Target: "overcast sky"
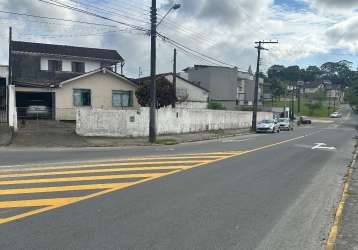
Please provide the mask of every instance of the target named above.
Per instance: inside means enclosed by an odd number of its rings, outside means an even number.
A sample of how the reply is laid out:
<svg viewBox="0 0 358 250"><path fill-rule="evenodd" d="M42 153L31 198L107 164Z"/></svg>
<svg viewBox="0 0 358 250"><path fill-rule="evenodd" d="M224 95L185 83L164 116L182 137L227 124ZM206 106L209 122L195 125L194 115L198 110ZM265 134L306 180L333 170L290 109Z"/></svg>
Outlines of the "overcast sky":
<svg viewBox="0 0 358 250"><path fill-rule="evenodd" d="M263 53L262 65L264 70L272 64L297 65L304 67L310 65L319 65L327 61L350 60L357 66L358 44L358 4L356 0L196 0L158 0L159 13L162 17L175 2L183 4L181 8L171 13L159 27L159 32L189 48L231 65L247 70L251 64L254 69L257 54L253 43L258 40L279 40L279 45L267 45L268 51ZM0 45L0 64L7 64L7 51L8 27L12 25L16 40L116 49L126 60L125 73L131 77L136 77L141 66L143 75L149 75L150 38L143 33L118 24L43 3L38 0L0 0L0 11L11 11L36 15L108 24L117 27L107 27L22 17L0 13ZM138 26L149 28L149 16L150 0L56 0L56 1L80 7L113 19ZM173 46L166 41L158 38L158 72L171 72ZM178 49L178 68L182 69L193 64L207 64L209 62ZM91 8L91 4L103 10ZM77 2L87 4L87 6L81 5Z"/></svg>

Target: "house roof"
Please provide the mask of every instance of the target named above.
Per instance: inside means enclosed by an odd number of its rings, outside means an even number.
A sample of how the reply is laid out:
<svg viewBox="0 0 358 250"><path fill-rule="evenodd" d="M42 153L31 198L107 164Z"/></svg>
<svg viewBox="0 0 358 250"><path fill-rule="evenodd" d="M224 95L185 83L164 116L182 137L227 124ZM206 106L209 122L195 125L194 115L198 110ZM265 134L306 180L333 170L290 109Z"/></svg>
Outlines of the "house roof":
<svg viewBox="0 0 358 250"><path fill-rule="evenodd" d="M177 74L177 78L182 80L190 84L207 92L211 92L209 90L205 88L194 82L188 80L184 78ZM146 77L135 79L132 80L137 84L138 84L142 81L145 81L151 79L151 77L149 76L147 77ZM169 73L165 73L159 74L158 73L157 78L164 77L171 75L173 75L173 73L171 72Z"/></svg>
<svg viewBox="0 0 358 250"><path fill-rule="evenodd" d="M116 50L102 49L95 48L79 47L63 45L46 44L40 43L36 43L17 41L12 41L12 50L18 52L33 53L37 53L50 55L69 56L89 58L108 60L115 61L125 61L119 54Z"/></svg>
<svg viewBox="0 0 358 250"><path fill-rule="evenodd" d="M192 67L188 67L182 70L185 72L189 71L191 69L208 68L216 68L231 69L236 69L234 68L238 69L235 67L222 66L208 65L195 65Z"/></svg>
<svg viewBox="0 0 358 250"><path fill-rule="evenodd" d="M314 81L312 82L305 82L304 84L304 88L309 88L313 89L317 88L324 83L320 81Z"/></svg>
<svg viewBox="0 0 358 250"><path fill-rule="evenodd" d="M58 85L58 87L62 87L64 85L80 79L88 77L98 73L102 73L105 74L107 73L113 75L113 76L123 80L129 84L133 86L138 87L138 85L134 82L124 76L110 70L106 68L101 68L87 73L70 79L62 82Z"/></svg>

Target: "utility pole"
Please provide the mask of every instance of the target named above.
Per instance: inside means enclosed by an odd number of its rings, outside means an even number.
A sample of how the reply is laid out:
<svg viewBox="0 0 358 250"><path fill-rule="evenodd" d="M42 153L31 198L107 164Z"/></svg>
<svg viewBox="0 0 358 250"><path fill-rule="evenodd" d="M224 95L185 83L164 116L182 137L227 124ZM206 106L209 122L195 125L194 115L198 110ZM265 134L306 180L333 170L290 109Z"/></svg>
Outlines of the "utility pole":
<svg viewBox="0 0 358 250"><path fill-rule="evenodd" d="M297 112L300 113L301 111L301 86L298 86L297 89L297 95L298 101Z"/></svg>
<svg viewBox="0 0 358 250"><path fill-rule="evenodd" d="M330 90L332 89L329 89L328 92L328 117L330 115L331 105L331 91Z"/></svg>
<svg viewBox="0 0 358 250"><path fill-rule="evenodd" d="M262 47L263 44L277 44L278 42L279 41L274 42L270 41L259 41L254 43L259 45L255 47L257 49L258 53L257 62L256 75L255 80L254 99L253 107L252 124L252 130L256 132L257 117L258 103L258 99L259 81L260 66L261 56L261 50L269 50Z"/></svg>
<svg viewBox="0 0 358 250"><path fill-rule="evenodd" d="M9 62L8 71L8 84L11 85L12 83L12 27L9 27L9 60L8 64Z"/></svg>
<svg viewBox="0 0 358 250"><path fill-rule="evenodd" d="M173 64L173 91L172 104L172 108L175 108L176 106L176 81L177 75L176 77L177 73L176 65L177 57L177 50L175 49L174 48Z"/></svg>
<svg viewBox="0 0 358 250"><path fill-rule="evenodd" d="M295 103L294 105L295 93L295 87L293 83L292 84L292 98L291 103L292 101L291 108L291 114L290 116L291 120L294 120L294 111Z"/></svg>
<svg viewBox="0 0 358 250"><path fill-rule="evenodd" d="M9 51L8 74L8 85L12 85L12 27L9 27ZM7 122L9 123L9 87L10 86L6 86L6 108Z"/></svg>
<svg viewBox="0 0 358 250"><path fill-rule="evenodd" d="M151 143L155 143L156 141L156 109L157 105L156 90L156 48L157 26L157 9L156 0L152 0L151 13L151 30L150 34L151 38L151 77L150 94L151 100L150 107L150 111L149 134L149 142Z"/></svg>

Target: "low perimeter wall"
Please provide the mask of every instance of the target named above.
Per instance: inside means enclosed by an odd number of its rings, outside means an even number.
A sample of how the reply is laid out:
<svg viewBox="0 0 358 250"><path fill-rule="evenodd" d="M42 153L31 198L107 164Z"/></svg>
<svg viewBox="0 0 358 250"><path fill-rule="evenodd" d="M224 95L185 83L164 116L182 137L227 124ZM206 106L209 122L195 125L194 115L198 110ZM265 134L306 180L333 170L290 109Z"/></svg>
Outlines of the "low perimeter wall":
<svg viewBox="0 0 358 250"><path fill-rule="evenodd" d="M158 134L175 134L195 132L212 130L227 129L247 128L251 126L252 112L238 111L224 111L214 110L192 109L180 109L164 108L157 110L157 130ZM138 110L113 110L91 109L78 109L76 115L76 133L83 136L98 136L121 137L133 137L148 136L149 132L149 108L141 108ZM271 112L258 112L258 120L269 118L273 116Z"/></svg>

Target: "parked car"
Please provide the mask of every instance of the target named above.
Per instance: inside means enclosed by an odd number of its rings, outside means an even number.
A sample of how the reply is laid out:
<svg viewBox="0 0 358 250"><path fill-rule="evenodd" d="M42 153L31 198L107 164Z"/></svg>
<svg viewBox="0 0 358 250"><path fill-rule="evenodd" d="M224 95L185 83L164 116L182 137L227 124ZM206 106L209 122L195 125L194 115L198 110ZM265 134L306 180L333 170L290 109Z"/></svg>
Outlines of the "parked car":
<svg viewBox="0 0 358 250"><path fill-rule="evenodd" d="M263 132L268 132L273 133L277 132L278 133L280 132L280 128L278 122L277 122L273 119L265 119L257 124L256 128L256 132L258 133Z"/></svg>
<svg viewBox="0 0 358 250"><path fill-rule="evenodd" d="M279 123L280 130L285 130L289 131L294 129L293 126L293 124L289 118L279 118L278 121L278 125Z"/></svg>
<svg viewBox="0 0 358 250"><path fill-rule="evenodd" d="M31 104L26 108L26 117L31 118L49 118L50 114L50 108L41 100L33 100L29 103Z"/></svg>
<svg viewBox="0 0 358 250"><path fill-rule="evenodd" d="M342 114L338 112L332 112L334 113L330 114L330 118L341 118L342 116Z"/></svg>
<svg viewBox="0 0 358 250"><path fill-rule="evenodd" d="M312 122L309 118L302 116L300 117L299 118L299 119L297 123L299 125L312 124Z"/></svg>

